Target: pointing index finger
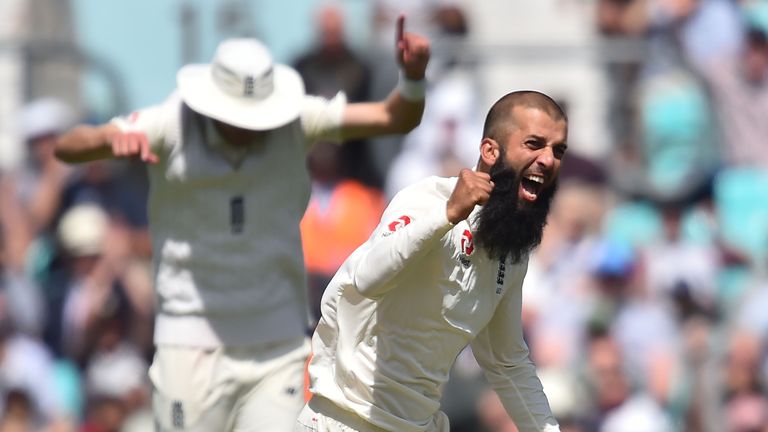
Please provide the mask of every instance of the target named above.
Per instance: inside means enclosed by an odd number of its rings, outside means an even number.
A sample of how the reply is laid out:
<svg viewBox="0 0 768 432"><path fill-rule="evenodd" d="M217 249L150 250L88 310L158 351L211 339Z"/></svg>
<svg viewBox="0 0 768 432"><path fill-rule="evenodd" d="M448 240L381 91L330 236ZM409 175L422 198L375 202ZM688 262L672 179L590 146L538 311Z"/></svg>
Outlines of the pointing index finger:
<svg viewBox="0 0 768 432"><path fill-rule="evenodd" d="M396 41L398 44L403 40L404 36L404 24L405 16L404 14L400 14L397 19L396 28Z"/></svg>

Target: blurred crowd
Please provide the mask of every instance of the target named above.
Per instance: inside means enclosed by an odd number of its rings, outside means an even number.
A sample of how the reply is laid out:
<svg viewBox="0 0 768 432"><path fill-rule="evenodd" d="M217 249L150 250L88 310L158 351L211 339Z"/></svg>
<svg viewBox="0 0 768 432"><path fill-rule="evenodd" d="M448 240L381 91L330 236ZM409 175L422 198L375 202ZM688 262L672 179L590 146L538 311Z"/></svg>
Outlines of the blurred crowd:
<svg viewBox="0 0 768 432"><path fill-rule="evenodd" d="M607 40L631 40L644 46L642 60L602 64L605 81L610 87L605 119L611 150L599 159L573 151L566 159L544 239L532 257L524 287L523 315L526 339L562 432L768 432L768 93L768 0L592 0L596 35ZM71 167L56 160L52 149L57 135L78 121L69 105L54 98L38 98L24 105L18 126L26 143L26 161L15 170L0 172L0 431L151 431L147 369L151 359L154 297L146 209L147 178L140 163L106 161ZM316 321L321 293L343 260L368 237L390 197L401 188L428 175L450 176L476 163L483 119L482 88L474 63L465 59L460 48L436 51L430 69L426 111L421 125L410 136L389 138L387 142L318 143L307 161L313 180L312 198L301 226L312 318ZM390 55L393 23L400 11L407 13L410 30L429 35L438 46L459 47L471 36L471 18L460 2L447 0L376 0L370 53L355 51L344 34L344 10L326 1L315 11L316 44L293 62L312 94L331 96L343 89L351 102L375 99L397 79ZM455 431L516 432L468 349L457 361L442 404ZM509 83L511 91L526 83Z"/></svg>

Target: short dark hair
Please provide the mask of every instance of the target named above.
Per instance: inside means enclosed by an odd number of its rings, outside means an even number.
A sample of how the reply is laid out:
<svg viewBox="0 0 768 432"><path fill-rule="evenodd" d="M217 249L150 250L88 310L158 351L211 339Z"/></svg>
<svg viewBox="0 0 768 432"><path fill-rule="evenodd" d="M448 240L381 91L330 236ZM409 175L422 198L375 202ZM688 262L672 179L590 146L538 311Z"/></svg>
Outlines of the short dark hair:
<svg viewBox="0 0 768 432"><path fill-rule="evenodd" d="M483 138L489 138L499 141L503 141L509 131L509 126L510 114L515 107L520 106L539 109L545 112L555 120L564 120L567 124L567 115L563 109L555 100L543 93L531 90L522 90L508 93L493 104L486 117L483 130Z"/></svg>

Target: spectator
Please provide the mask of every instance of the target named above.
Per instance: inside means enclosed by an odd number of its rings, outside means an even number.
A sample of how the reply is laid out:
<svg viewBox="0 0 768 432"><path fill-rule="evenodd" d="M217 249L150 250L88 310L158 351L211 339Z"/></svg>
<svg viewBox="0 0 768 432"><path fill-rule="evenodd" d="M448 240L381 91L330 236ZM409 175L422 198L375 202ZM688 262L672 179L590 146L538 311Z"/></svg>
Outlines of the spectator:
<svg viewBox="0 0 768 432"><path fill-rule="evenodd" d="M341 174L339 149L337 145L332 143L318 143L308 157L308 165L312 180L312 193L310 201L300 226L306 267L308 274L310 308L315 322L320 318L320 300L328 283L350 253L368 238L378 222L385 207L384 197L377 189L371 188L354 179L344 178Z"/></svg>
<svg viewBox="0 0 768 432"><path fill-rule="evenodd" d="M39 337L45 324L44 297L39 287L28 275L28 258L33 238L33 232L32 225L27 217L16 193L16 182L14 176L0 173L0 301L3 305L2 310L7 316L3 318L9 320L14 329L31 336Z"/></svg>
<svg viewBox="0 0 768 432"><path fill-rule="evenodd" d="M768 109L768 29L752 23L746 32L741 53L720 52L712 50L706 58L693 63L709 85L716 104L724 140L723 152L727 163L731 166L755 166L763 168L768 167L768 146L765 139L768 134L768 122L764 122L764 114Z"/></svg>
<svg viewBox="0 0 768 432"><path fill-rule="evenodd" d="M712 122L710 100L702 85L689 70L686 59L713 50L733 50L738 42L738 21L730 1L718 0L686 0L671 2L652 0L602 0L598 9L598 26L605 34L635 37L644 42L648 50L639 72L622 75L623 71L618 72L614 81L624 82L623 86L614 90L636 95L629 108L623 110L627 115L640 117L640 122L617 132L617 140L624 141L627 136L631 137L626 146L615 148L612 180L625 193L653 199L697 199L701 189L706 187L719 163L717 131ZM626 99L619 96L617 100L619 105ZM719 28L719 32L712 32L710 28Z"/></svg>
<svg viewBox="0 0 768 432"><path fill-rule="evenodd" d="M13 331L4 318L0 324L0 384L0 393L5 401L11 403L10 411L6 420L15 423L20 421L30 423L36 428L54 420L60 412L54 392L55 384L53 376L53 359L47 348L37 340ZM4 407L0 407L0 412L5 412ZM0 316L8 316L4 313L0 312Z"/></svg>
<svg viewBox="0 0 768 432"><path fill-rule="evenodd" d="M350 102L362 102L371 99L371 72L368 65L346 42L344 30L344 14L339 4L326 2L315 11L315 22L318 43L295 61L294 66L304 80L307 93L325 97L331 99L338 91L343 91ZM339 168L342 177L355 179L369 186L380 187L383 181L373 162L369 140L356 139L349 142L338 151L340 162Z"/></svg>
<svg viewBox="0 0 768 432"><path fill-rule="evenodd" d="M57 137L74 124L75 118L69 107L60 100L51 98L42 98L26 104L21 114L21 130L27 144L28 154L27 162L19 177L18 189L21 201L30 220L35 235L52 234L52 228L61 208L61 200L66 183L72 170L54 157L54 148Z"/></svg>
<svg viewBox="0 0 768 432"><path fill-rule="evenodd" d="M590 341L587 351L587 380L589 388L594 392L592 398L595 403L588 417L590 425L587 429L603 432L668 432L672 430L669 419L657 402L640 389L636 390L626 371L624 362L618 345L613 338L604 334L594 333Z"/></svg>

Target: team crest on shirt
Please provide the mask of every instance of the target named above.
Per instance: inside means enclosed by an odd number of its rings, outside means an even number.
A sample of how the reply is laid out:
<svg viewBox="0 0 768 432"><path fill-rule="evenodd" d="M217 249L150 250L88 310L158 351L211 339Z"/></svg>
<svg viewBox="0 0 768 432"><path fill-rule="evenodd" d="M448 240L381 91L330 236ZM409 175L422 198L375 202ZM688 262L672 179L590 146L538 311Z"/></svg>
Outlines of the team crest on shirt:
<svg viewBox="0 0 768 432"><path fill-rule="evenodd" d="M461 253L459 257L459 260L464 267L468 268L471 263L469 258L475 250L472 233L468 230L464 230L461 236L460 243L461 249Z"/></svg>
<svg viewBox="0 0 768 432"><path fill-rule="evenodd" d="M470 256L474 251L474 246L472 233L468 230L464 230L464 231L461 237L461 247L463 255Z"/></svg>
<svg viewBox="0 0 768 432"><path fill-rule="evenodd" d="M411 216L403 215L388 224L388 231L384 232L382 236L387 236L406 226L411 223L412 219Z"/></svg>

